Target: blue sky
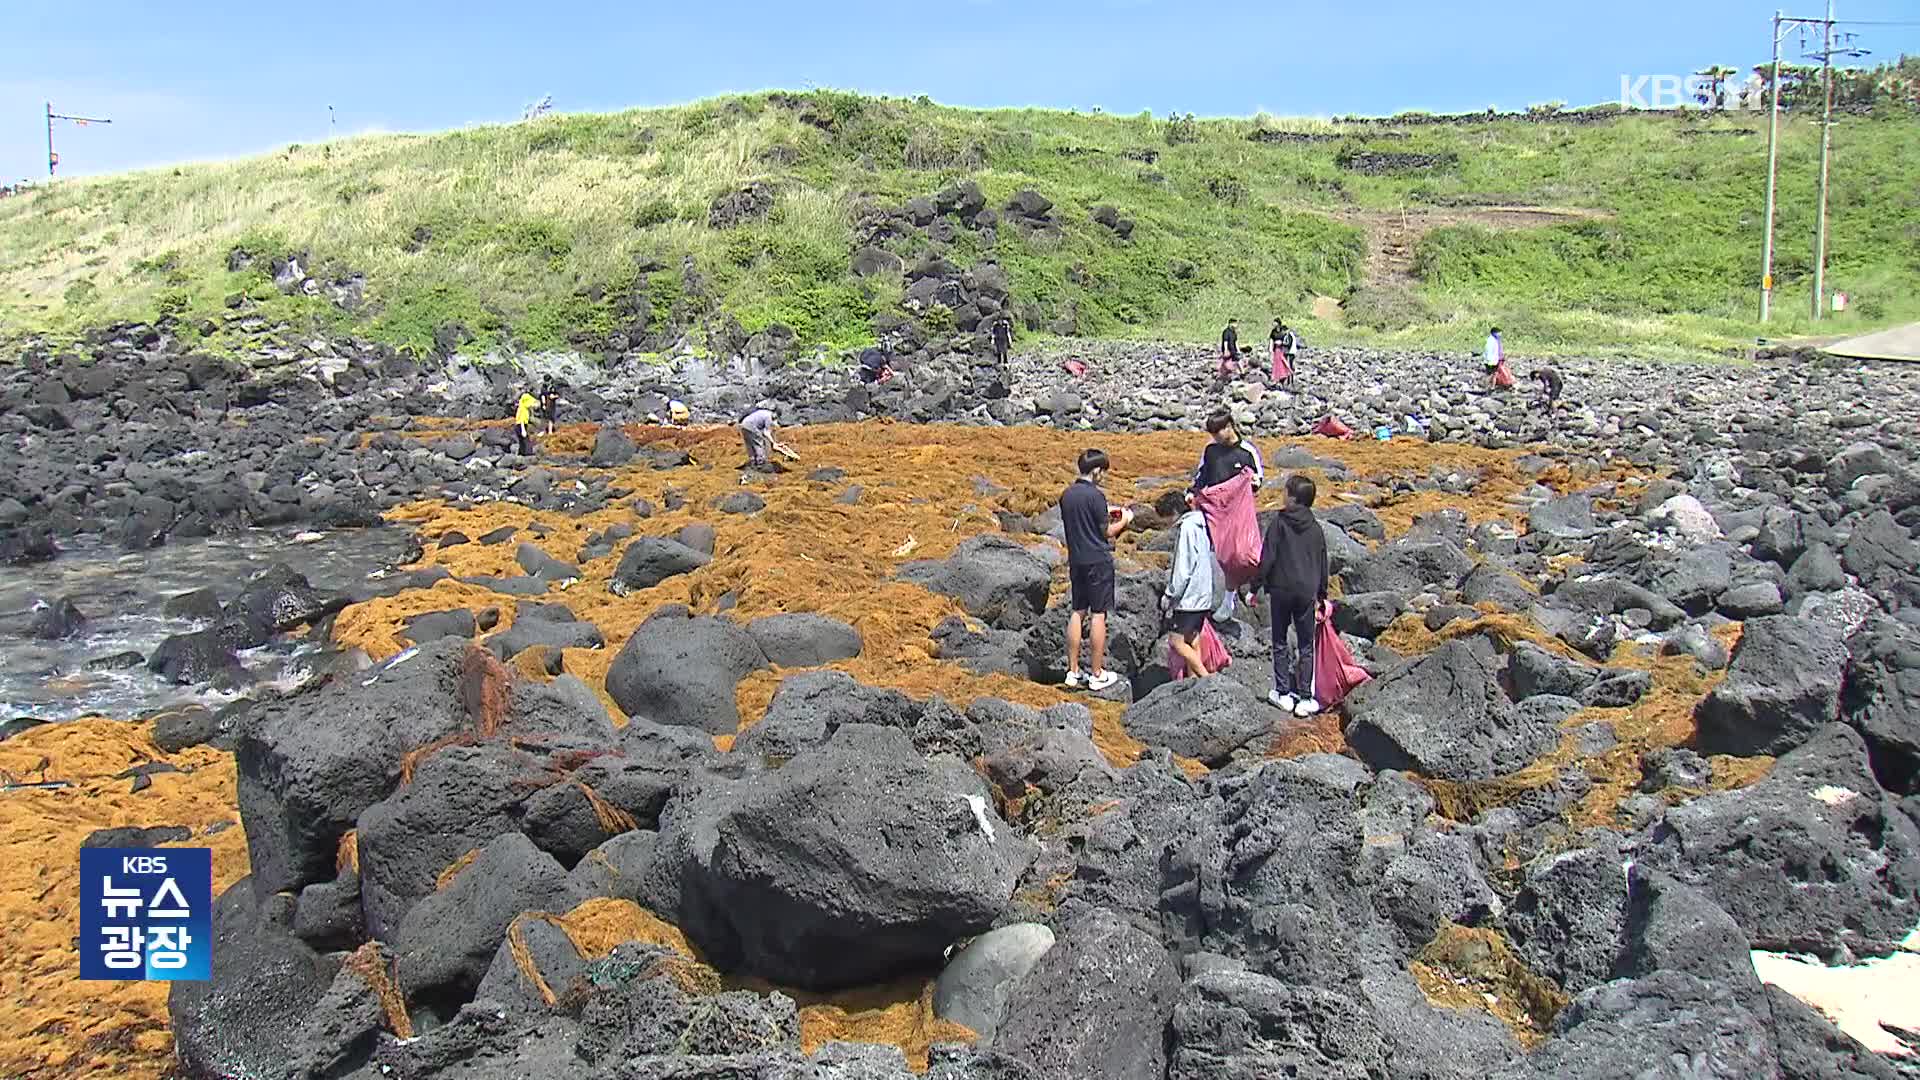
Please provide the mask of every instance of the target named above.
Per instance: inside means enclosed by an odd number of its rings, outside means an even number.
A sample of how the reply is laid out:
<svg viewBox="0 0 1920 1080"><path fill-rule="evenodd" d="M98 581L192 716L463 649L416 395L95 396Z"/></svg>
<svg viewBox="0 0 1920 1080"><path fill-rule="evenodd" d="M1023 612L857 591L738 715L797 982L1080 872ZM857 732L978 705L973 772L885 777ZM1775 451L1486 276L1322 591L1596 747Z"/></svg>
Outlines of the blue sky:
<svg viewBox="0 0 1920 1080"><path fill-rule="evenodd" d="M1682 74L1713 62L1744 68L1767 59L1771 3L1722 0L1557 4L1540 0L1353 0L1334 4L1244 0L954 0L920 3L879 0L495 3L490 0L346 0L290 5L222 0L6 0L0 7L0 179L45 175L44 101L65 112L112 117L112 127L55 127L64 176L230 156L326 137L331 103L341 132L432 130L511 118L546 92L564 112L685 102L723 92L818 85L892 94L920 94L956 105L1100 108L1116 113L1191 111L1202 115L1387 113L1411 108L1450 111L1561 100L1579 104L1618 99L1621 74ZM1913 0L1844 0L1839 17L1866 20L1920 20ZM1920 28L1864 29L1875 60L1920 51ZM1792 13L1820 15L1818 0L1799 0Z"/></svg>

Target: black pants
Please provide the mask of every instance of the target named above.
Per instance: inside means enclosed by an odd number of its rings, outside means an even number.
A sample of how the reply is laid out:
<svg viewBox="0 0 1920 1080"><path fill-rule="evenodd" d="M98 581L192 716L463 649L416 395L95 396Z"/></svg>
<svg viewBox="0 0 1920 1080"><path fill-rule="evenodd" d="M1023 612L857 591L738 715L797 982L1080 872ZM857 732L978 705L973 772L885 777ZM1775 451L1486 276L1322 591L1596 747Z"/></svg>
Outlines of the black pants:
<svg viewBox="0 0 1920 1080"><path fill-rule="evenodd" d="M521 456L530 457L534 456L534 448L529 429L529 425L517 425L518 449Z"/></svg>
<svg viewBox="0 0 1920 1080"><path fill-rule="evenodd" d="M1317 631L1315 611L1316 598L1283 596L1277 593L1270 596L1270 611L1275 688L1283 695L1291 694L1297 697L1313 697L1313 679L1315 636ZM1288 640L1290 629L1298 647L1290 647Z"/></svg>
<svg viewBox="0 0 1920 1080"><path fill-rule="evenodd" d="M1004 364L1008 361L1010 349L1008 344L995 341L993 348L996 359L999 364Z"/></svg>

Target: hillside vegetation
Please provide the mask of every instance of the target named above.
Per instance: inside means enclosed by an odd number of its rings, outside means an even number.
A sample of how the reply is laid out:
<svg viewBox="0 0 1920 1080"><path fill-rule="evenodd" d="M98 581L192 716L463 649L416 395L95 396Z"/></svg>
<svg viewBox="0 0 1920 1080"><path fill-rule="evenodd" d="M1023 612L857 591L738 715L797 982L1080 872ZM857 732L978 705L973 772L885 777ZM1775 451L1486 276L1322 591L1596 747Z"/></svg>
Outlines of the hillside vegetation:
<svg viewBox="0 0 1920 1080"><path fill-rule="evenodd" d="M601 115L563 115L429 135L379 135L297 146L256 158L69 181L0 202L0 323L8 333L72 334L108 321L165 317L213 349L242 349L284 329L348 332L401 347L642 352L707 342L730 315L747 334L781 323L804 344L840 349L873 341L875 316L899 309L905 282L892 259L864 278L850 264L884 214L965 180L977 182L998 227L969 220L879 238L909 269L934 246L960 267L988 257L1004 267L1027 332L1206 341L1234 314L1252 338L1277 314L1305 326L1309 340L1441 348L1474 347L1490 322L1504 326L1513 351L1695 355L1738 348L1762 331L1755 314L1767 139L1764 114L1590 116L1575 114L1430 123L1415 115L1388 121L1189 120L1030 110L977 111L815 90ZM1836 127L1829 282L1854 300L1829 333L1920 316L1920 127L1910 114L1848 117ZM1806 331L1818 125L1799 118L1783 122L1775 337ZM1029 188L1054 204L1040 219L1007 220L1008 201ZM1093 220L1100 206L1133 223L1131 232ZM278 263L304 252L298 273L273 282Z"/></svg>

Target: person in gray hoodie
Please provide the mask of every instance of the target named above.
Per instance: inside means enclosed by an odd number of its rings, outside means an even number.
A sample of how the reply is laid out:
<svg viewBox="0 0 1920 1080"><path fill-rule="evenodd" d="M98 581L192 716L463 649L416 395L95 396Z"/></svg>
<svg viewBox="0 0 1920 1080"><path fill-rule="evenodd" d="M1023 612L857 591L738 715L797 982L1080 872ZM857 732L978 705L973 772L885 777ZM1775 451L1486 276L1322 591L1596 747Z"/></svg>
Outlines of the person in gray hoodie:
<svg viewBox="0 0 1920 1080"><path fill-rule="evenodd" d="M1204 515L1195 505L1195 492L1190 488L1186 494L1186 511L1178 521L1176 545L1170 577L1161 601L1172 622L1170 646L1182 658L1192 676L1203 677L1211 674L1197 647L1201 633L1209 617L1224 604L1225 578L1217 562Z"/></svg>
<svg viewBox="0 0 1920 1080"><path fill-rule="evenodd" d="M1313 682L1317 606L1328 597L1329 565L1325 533L1311 509L1317 494L1313 479L1296 473L1285 480L1286 504L1269 522L1263 538L1262 558L1254 584L1269 593L1275 687L1267 700L1276 707L1305 719L1322 709L1314 693ZM1297 643L1297 652L1287 646L1290 628Z"/></svg>

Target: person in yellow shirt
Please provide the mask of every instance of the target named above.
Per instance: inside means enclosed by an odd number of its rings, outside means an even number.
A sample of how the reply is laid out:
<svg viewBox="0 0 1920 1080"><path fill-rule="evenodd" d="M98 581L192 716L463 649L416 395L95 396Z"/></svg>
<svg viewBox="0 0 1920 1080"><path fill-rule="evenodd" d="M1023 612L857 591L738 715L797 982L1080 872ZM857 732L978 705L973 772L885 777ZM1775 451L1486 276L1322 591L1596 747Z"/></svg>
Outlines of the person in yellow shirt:
<svg viewBox="0 0 1920 1080"><path fill-rule="evenodd" d="M531 393L524 390L518 401L516 412L516 421L518 441L518 449L521 456L532 457L535 453L530 433L534 410L540 405L538 399Z"/></svg>

